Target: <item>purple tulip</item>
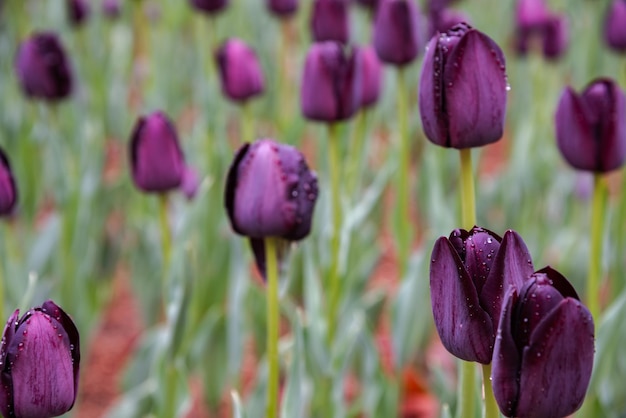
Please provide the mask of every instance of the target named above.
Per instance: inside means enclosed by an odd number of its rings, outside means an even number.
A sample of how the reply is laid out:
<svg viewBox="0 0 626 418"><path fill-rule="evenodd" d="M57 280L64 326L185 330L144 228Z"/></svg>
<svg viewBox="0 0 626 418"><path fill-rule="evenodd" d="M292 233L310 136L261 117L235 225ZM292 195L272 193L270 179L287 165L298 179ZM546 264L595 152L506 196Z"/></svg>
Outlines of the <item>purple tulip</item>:
<svg viewBox="0 0 626 418"><path fill-rule="evenodd" d="M297 12L298 6L298 0L266 0L267 6L271 13L279 17L288 17L293 15Z"/></svg>
<svg viewBox="0 0 626 418"><path fill-rule="evenodd" d="M557 145L566 161L573 167L577 169L595 172L607 172L620 168L624 163L626 156L626 119L624 115L626 111L626 98L623 92L613 80L607 79L598 79L592 82L580 96L568 86L562 93L555 116Z"/></svg>
<svg viewBox="0 0 626 418"><path fill-rule="evenodd" d="M232 38L225 41L218 50L216 54L216 58L219 69L222 89L223 94L231 100L238 102L242 102L261 94L264 90L264 81L262 69L254 50L241 40Z"/></svg>
<svg viewBox="0 0 626 418"><path fill-rule="evenodd" d="M517 288L521 287L524 277L529 277L533 270L529 253L522 239L516 232L508 230L502 239L494 233L486 229L475 227L469 231L458 229L452 232L449 238L441 237L436 242L431 256L430 282L432 309L436 327L444 347L452 354L461 359L487 364L491 362L497 324L504 294L510 286Z"/></svg>
<svg viewBox="0 0 626 418"><path fill-rule="evenodd" d="M310 24L313 40L316 42L331 41L335 41L346 44L349 39L349 20L348 5L345 0L315 0L313 4Z"/></svg>
<svg viewBox="0 0 626 418"><path fill-rule="evenodd" d="M426 2L426 6L429 13L435 13L440 12L447 9L453 3L457 1L458 0L429 0Z"/></svg>
<svg viewBox="0 0 626 418"><path fill-rule="evenodd" d="M549 266L532 275L520 289L511 289L506 295L498 326L498 336L493 353L492 375L493 391L500 409L506 417L565 417L577 410L583 402L592 371L594 352L594 323L590 312L580 301L574 289L562 275Z"/></svg>
<svg viewBox="0 0 626 418"><path fill-rule="evenodd" d="M543 56L549 59L557 59L565 53L569 44L569 34L568 21L565 15L551 15L544 29L543 38Z"/></svg>
<svg viewBox="0 0 626 418"><path fill-rule="evenodd" d="M469 17L462 12L451 9L443 9L436 12L430 13L429 17L430 31L430 37L434 36L438 33L445 33L458 24L463 23L471 24Z"/></svg>
<svg viewBox="0 0 626 418"><path fill-rule="evenodd" d="M420 79L419 106L424 133L430 141L437 145L459 149L482 146L499 140L503 134L506 109L507 84L504 55L496 43L489 37L465 24L459 24L447 32L432 38L428 45Z"/></svg>
<svg viewBox="0 0 626 418"><path fill-rule="evenodd" d="M85 0L66 0L66 5L67 17L72 26L78 27L86 22L89 16L90 12L90 8L88 2Z"/></svg>
<svg viewBox="0 0 626 418"><path fill-rule="evenodd" d="M181 186L181 190L188 200L194 199L197 193L198 189L200 185L200 178L197 171L191 166L186 166L183 175Z"/></svg>
<svg viewBox="0 0 626 418"><path fill-rule="evenodd" d="M110 19L114 19L118 18L121 14L121 7L120 0L104 0L102 4L102 11L104 16Z"/></svg>
<svg viewBox="0 0 626 418"><path fill-rule="evenodd" d="M204 13L209 14L216 14L224 10L228 6L229 0L190 0L191 5L197 10Z"/></svg>
<svg viewBox="0 0 626 418"><path fill-rule="evenodd" d="M5 216L13 214L18 198L17 188L13 177L9 161L6 155L2 149L0 149L0 216Z"/></svg>
<svg viewBox="0 0 626 418"><path fill-rule="evenodd" d="M317 177L309 168L303 156L296 148L276 142L270 139L263 139L250 144L243 145L237 153L228 173L225 191L225 206L232 228L236 233L249 237L259 270L264 274L265 265L264 237L278 237L290 241L301 240L309 234L316 200L318 195Z"/></svg>
<svg viewBox="0 0 626 418"><path fill-rule="evenodd" d="M15 70L22 89L26 96L51 101L57 101L68 97L72 90L72 76L69 63L62 45L56 35L50 32L40 32L33 34L20 44L16 55Z"/></svg>
<svg viewBox="0 0 626 418"><path fill-rule="evenodd" d="M0 382L0 410L4 416L13 418L30 417L46 418L58 416L70 410L75 402L78 385L80 354L78 330L68 315L52 301L48 300L40 307L31 309L19 319L19 309L13 313L5 326L0 353Z"/></svg>
<svg viewBox="0 0 626 418"><path fill-rule="evenodd" d="M518 28L526 29L530 30L543 28L550 16L550 12L544 0L518 0L516 7L515 21Z"/></svg>
<svg viewBox="0 0 626 418"><path fill-rule="evenodd" d="M607 11L604 22L604 38L608 46L614 50L622 53L626 52L626 0L613 0L610 5Z"/></svg>
<svg viewBox="0 0 626 418"><path fill-rule="evenodd" d="M415 2L402 0L381 0L376 15L373 31L373 43L379 57L383 62L394 65L401 66L411 63L418 55L422 47L421 18Z"/></svg>
<svg viewBox="0 0 626 418"><path fill-rule="evenodd" d="M316 43L311 46L307 54L304 66L301 88L301 107L303 115L308 119L325 122L331 122L345 120L351 117L357 110L360 102L359 89L361 76L357 67L354 52L346 56L342 47L339 43L329 41L321 43Z"/></svg>
<svg viewBox="0 0 626 418"><path fill-rule="evenodd" d="M382 65L372 45L363 47L355 48L354 52L355 56L356 66L361 70L361 76L360 107L368 107L374 105L378 100L380 93L382 81Z"/></svg>
<svg viewBox="0 0 626 418"><path fill-rule="evenodd" d="M355 0L358 5L369 9L374 13L377 9L380 2L380 0Z"/></svg>
<svg viewBox="0 0 626 418"><path fill-rule="evenodd" d="M130 141L130 160L132 171L132 178L137 188L145 192L165 193L180 186L183 179L185 167L184 157L179 144L177 134L174 126L163 112L156 112L147 116L139 118L134 128Z"/></svg>

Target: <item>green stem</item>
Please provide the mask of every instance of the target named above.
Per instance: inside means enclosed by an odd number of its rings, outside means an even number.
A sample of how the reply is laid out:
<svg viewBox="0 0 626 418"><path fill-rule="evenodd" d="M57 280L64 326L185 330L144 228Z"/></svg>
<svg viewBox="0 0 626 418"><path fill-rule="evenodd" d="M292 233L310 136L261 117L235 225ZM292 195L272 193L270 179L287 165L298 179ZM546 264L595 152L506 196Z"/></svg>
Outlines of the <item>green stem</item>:
<svg viewBox="0 0 626 418"><path fill-rule="evenodd" d="M353 131L354 133L350 147L351 152L349 152L350 157L349 164L346 175L347 181L347 188L353 198L356 197L357 180L358 180L363 159L365 158L364 145L366 137L367 117L369 112L369 108L364 108L358 113Z"/></svg>
<svg viewBox="0 0 626 418"><path fill-rule="evenodd" d="M288 19L280 19L280 34L278 56L279 76L277 80L277 88L278 96L275 110L276 112L276 119L279 131L282 137L285 135L286 128L285 127L286 113L289 108L288 88L286 90L288 73L288 64L287 60L288 54Z"/></svg>
<svg viewBox="0 0 626 418"><path fill-rule="evenodd" d="M472 163L471 148L460 149L461 173L460 171L461 191L462 227L464 228L471 229L476 223L475 195L474 184L474 179Z"/></svg>
<svg viewBox="0 0 626 418"><path fill-rule="evenodd" d="M397 200L398 219L400 223L397 229L398 239L398 254L400 269L400 278L404 280L408 266L408 261L410 253L411 240L411 236L410 195L409 179L411 148L410 145L410 136L408 122L408 104L409 100L404 67L400 67L397 74L397 100L398 124L400 136L399 153L399 165L396 188Z"/></svg>
<svg viewBox="0 0 626 418"><path fill-rule="evenodd" d="M278 269L276 239L271 237L265 239L265 243L267 275L267 356L269 369L268 374L267 406L266 415L267 418L278 418L278 399L279 377L279 358L278 347L279 309L278 286Z"/></svg>
<svg viewBox="0 0 626 418"><path fill-rule="evenodd" d="M476 368L474 362L460 360L459 379L459 394L456 418L474 417L475 407L476 409L475 400L475 394L476 390L475 386L476 376Z"/></svg>
<svg viewBox="0 0 626 418"><path fill-rule="evenodd" d="M164 306L165 304L165 296L168 292L168 284L169 270L171 258L171 232L168 220L168 196L165 192L159 195L159 215L161 234L162 253L163 261L163 292Z"/></svg>
<svg viewBox="0 0 626 418"><path fill-rule="evenodd" d="M4 294L5 282L5 269L8 265L8 261L9 257L6 256L8 255L7 246L17 243L8 239L6 232L11 226L7 224L8 225L4 225L5 229L4 242L3 256L4 262L0 266L0 314L2 318L5 318L4 306L5 306L4 302L5 298Z"/></svg>
<svg viewBox="0 0 626 418"><path fill-rule="evenodd" d="M499 409L494 396L492 387L491 378L491 365L490 364L486 365L482 365L483 376L484 394L484 418L499 418Z"/></svg>
<svg viewBox="0 0 626 418"><path fill-rule="evenodd" d="M140 108L143 101L144 87L146 75L142 72L147 71L147 33L146 24L147 20L143 12L144 2L139 0L134 2L132 26L133 36L132 52L133 58L131 64L131 87L129 90L129 103L131 107L136 109Z"/></svg>
<svg viewBox="0 0 626 418"><path fill-rule="evenodd" d="M241 107L242 117L242 123L241 132L240 145L248 142L252 142L257 138L254 138L254 119L252 116L251 108L251 104L249 100L247 100L242 103Z"/></svg>
<svg viewBox="0 0 626 418"><path fill-rule="evenodd" d="M329 167L331 187L332 225L331 248L331 262L329 276L330 301L328 323L329 331L328 336L331 343L334 339L337 321L336 319L340 297L339 259L340 243L340 238L342 222L339 186L339 140L337 131L338 126L332 122L328 127L329 128L328 137Z"/></svg>
<svg viewBox="0 0 626 418"><path fill-rule="evenodd" d="M606 199L608 191L605 177L600 173L594 174L594 188L592 205L591 236L591 246L589 256L587 294L587 304L593 318L597 321L599 320L600 309L599 292L602 273L602 243L604 224L604 217L606 209Z"/></svg>

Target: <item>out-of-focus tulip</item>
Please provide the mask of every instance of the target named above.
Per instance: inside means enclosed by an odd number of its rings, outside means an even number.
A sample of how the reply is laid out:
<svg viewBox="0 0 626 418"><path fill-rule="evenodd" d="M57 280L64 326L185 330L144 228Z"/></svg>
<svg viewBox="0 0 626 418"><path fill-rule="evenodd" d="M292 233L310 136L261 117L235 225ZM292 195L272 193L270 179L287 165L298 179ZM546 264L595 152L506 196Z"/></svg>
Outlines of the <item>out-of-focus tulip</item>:
<svg viewBox="0 0 626 418"><path fill-rule="evenodd" d="M624 163L626 156L626 120L623 116L626 112L626 98L624 93L612 79L596 79L579 95L568 86L562 93L555 116L557 145L566 161L573 167L577 169L595 172L607 172L620 168Z"/></svg>
<svg viewBox="0 0 626 418"><path fill-rule="evenodd" d="M458 229L452 232L449 238L441 237L436 242L431 256L430 283L432 308L435 324L444 347L455 356L464 360L487 364L491 362L497 324L504 294L510 286L520 288L525 277L529 277L533 271L530 255L522 239L516 232L508 230L502 239L494 233L486 229L475 227L469 231Z"/></svg>
<svg viewBox="0 0 626 418"><path fill-rule="evenodd" d="M568 21L566 15L553 13L549 10L544 0L520 0L517 4L515 19L515 34L514 45L515 49L519 55L523 56L527 54L533 43L541 45L544 57L551 59L557 59L565 53L569 43L569 38Z"/></svg>
<svg viewBox="0 0 626 418"><path fill-rule="evenodd" d="M357 4L361 6L370 9L374 13L377 9L380 2L380 0L355 0Z"/></svg>
<svg viewBox="0 0 626 418"><path fill-rule="evenodd" d="M204 13L211 14L216 14L224 10L228 6L229 0L190 0L191 5L196 9Z"/></svg>
<svg viewBox="0 0 626 418"><path fill-rule="evenodd" d="M121 14L121 9L120 0L104 0L102 4L102 11L105 16L110 19L114 19L118 18Z"/></svg>
<svg viewBox="0 0 626 418"><path fill-rule="evenodd" d="M465 24L459 24L448 31L432 38L428 45L420 79L419 106L423 128L428 139L437 145L459 149L482 146L499 140L503 135L508 84L505 72L505 58L499 46L489 37Z"/></svg>
<svg viewBox="0 0 626 418"><path fill-rule="evenodd" d="M471 24L469 17L462 12L451 9L442 9L442 10L435 12L429 14L430 34L431 37L439 33L444 33L451 29L458 24L463 23Z"/></svg>
<svg viewBox="0 0 626 418"><path fill-rule="evenodd" d="M501 411L506 417L564 417L570 415L581 406L589 383L592 370L594 353L594 323L590 312L580 301L574 289L562 275L553 269L546 267L532 275L520 289L511 289L505 297L498 328L498 336L493 353L492 380L494 395Z"/></svg>
<svg viewBox="0 0 626 418"><path fill-rule="evenodd" d="M616 51L623 53L626 52L626 0L613 0L610 5L605 16L604 27L604 38L608 46Z"/></svg>
<svg viewBox="0 0 626 418"><path fill-rule="evenodd" d="M517 27L528 30L537 29L541 29L547 22L550 16L550 12L544 0L519 0L516 6L515 21Z"/></svg>
<svg viewBox="0 0 626 418"><path fill-rule="evenodd" d="M303 156L296 148L276 142L270 139L262 139L251 144L247 143L240 148L229 170L225 190L225 206L232 228L236 233L249 237L258 267L264 276L265 270L264 238L276 237L291 241L304 239L310 232L314 208L318 193L317 177L309 168Z"/></svg>
<svg viewBox="0 0 626 418"><path fill-rule="evenodd" d="M429 13L435 13L440 12L446 9L453 3L457 1L458 0L429 0L426 2L426 6Z"/></svg>
<svg viewBox="0 0 626 418"><path fill-rule="evenodd" d="M279 17L287 17L291 16L297 12L298 6L298 0L266 0L267 6L271 13Z"/></svg>
<svg viewBox="0 0 626 418"><path fill-rule="evenodd" d="M264 90L264 81L262 69L254 50L241 40L234 38L227 40L221 45L216 54L216 58L219 69L222 89L223 94L231 100L238 102L245 101L253 97L261 94Z"/></svg>
<svg viewBox="0 0 626 418"><path fill-rule="evenodd" d="M565 15L555 15L550 16L550 17L544 29L543 46L543 56L549 59L556 59L562 56L566 51L569 44L569 34L568 21Z"/></svg>
<svg viewBox="0 0 626 418"><path fill-rule="evenodd" d="M64 49L56 34L49 32L40 32L33 34L20 44L16 55L15 70L22 89L26 96L51 101L57 101L68 97L72 90L72 75L67 57Z"/></svg>
<svg viewBox="0 0 626 418"><path fill-rule="evenodd" d="M67 17L70 23L74 26L79 26L86 22L88 18L90 13L90 9L89 5L86 0L66 0Z"/></svg>
<svg viewBox="0 0 626 418"><path fill-rule="evenodd" d="M359 91L361 73L360 75L353 52L346 56L341 44L329 41L321 43L316 43L311 46L307 54L304 66L301 88L301 107L303 115L308 119L325 122L341 121L349 118L357 111L360 102Z"/></svg>
<svg viewBox="0 0 626 418"><path fill-rule="evenodd" d="M11 215L14 211L18 198L18 194L16 185L14 179L9 161L4 151L0 147L0 216L4 216Z"/></svg>
<svg viewBox="0 0 626 418"><path fill-rule="evenodd" d="M5 417L30 417L47 418L59 416L70 410L75 402L78 385L80 354L78 330L68 315L52 301L48 300L40 307L31 309L20 318L18 309L10 317L4 329L0 354L0 382L0 410Z"/></svg>
<svg viewBox="0 0 626 418"><path fill-rule="evenodd" d="M382 0L378 6L373 31L373 43L379 57L383 62L394 65L401 66L411 63L418 55L422 47L422 31L418 9L415 1L395 0Z"/></svg>
<svg viewBox="0 0 626 418"><path fill-rule="evenodd" d="M356 65L361 70L361 76L360 107L368 107L374 105L378 100L380 93L382 81L382 65L372 45L363 47L359 47L354 50Z"/></svg>
<svg viewBox="0 0 626 418"><path fill-rule="evenodd" d="M200 178L196 170L190 166L186 166L184 171L181 185L181 189L184 194L188 200L194 199L197 193L198 189L200 185Z"/></svg>
<svg viewBox="0 0 626 418"><path fill-rule="evenodd" d="M181 185L185 168L184 156L179 145L177 134L174 126L164 113L156 112L147 116L139 118L134 128L130 141L130 160L132 172L132 178L137 188L145 192L165 193Z"/></svg>
<svg viewBox="0 0 626 418"><path fill-rule="evenodd" d="M315 0L313 4L310 23L313 40L316 42L331 41L335 41L346 44L349 39L349 14L348 5L345 0Z"/></svg>

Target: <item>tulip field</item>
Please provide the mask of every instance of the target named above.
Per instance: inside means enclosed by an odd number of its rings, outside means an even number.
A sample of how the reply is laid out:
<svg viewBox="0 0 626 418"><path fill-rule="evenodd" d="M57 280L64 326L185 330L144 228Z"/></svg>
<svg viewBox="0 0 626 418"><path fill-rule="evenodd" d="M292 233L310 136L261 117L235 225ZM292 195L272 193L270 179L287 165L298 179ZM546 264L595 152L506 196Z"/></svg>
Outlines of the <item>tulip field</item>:
<svg viewBox="0 0 626 418"><path fill-rule="evenodd" d="M626 0L62 0L5 0L0 5L0 315L6 323L0 347L0 415L6 417L155 418L371 418L626 417L626 180L621 172L626 158Z"/></svg>

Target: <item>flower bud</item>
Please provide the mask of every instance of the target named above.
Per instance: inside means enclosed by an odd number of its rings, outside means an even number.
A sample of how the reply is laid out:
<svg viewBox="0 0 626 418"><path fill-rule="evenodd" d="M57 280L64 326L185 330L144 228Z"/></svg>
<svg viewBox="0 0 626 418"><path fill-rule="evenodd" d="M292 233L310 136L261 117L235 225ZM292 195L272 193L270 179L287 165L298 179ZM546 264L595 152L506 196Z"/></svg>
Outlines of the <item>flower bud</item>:
<svg viewBox="0 0 626 418"><path fill-rule="evenodd" d="M503 134L506 109L507 84L504 55L496 43L484 34L465 24L459 24L448 31L432 38L428 45L420 79L419 108L424 132L429 140L437 145L459 149L482 146L499 140Z"/></svg>
<svg viewBox="0 0 626 418"><path fill-rule="evenodd" d="M6 155L2 149L0 149L0 216L4 216L11 215L15 209L18 197L17 188L12 173L9 161Z"/></svg>
<svg viewBox="0 0 626 418"><path fill-rule="evenodd" d="M577 169L595 172L607 172L620 168L624 163L626 156L626 119L623 115L626 111L626 98L620 88L613 80L607 79L595 79L580 96L569 87L564 90L559 101L555 117L557 145L566 161L573 167Z"/></svg>
<svg viewBox="0 0 626 418"><path fill-rule="evenodd" d="M594 323L590 312L580 301L574 289L564 277L549 266L532 275L520 289L511 289L506 295L498 326L498 333L493 354L492 379L494 395L501 411L506 417L566 417L581 407L591 376L594 353Z"/></svg>
<svg viewBox="0 0 626 418"><path fill-rule="evenodd" d="M102 11L105 17L110 19L114 19L118 18L121 14L121 9L120 0L104 0L102 4Z"/></svg>
<svg viewBox="0 0 626 418"><path fill-rule="evenodd" d="M420 16L415 2L402 0L382 0L378 6L373 31L373 43L379 57L383 62L394 65L401 66L411 63L417 57L422 46Z"/></svg>
<svg viewBox="0 0 626 418"><path fill-rule="evenodd" d="M469 17L463 13L459 11L451 9L443 9L436 12L430 13L429 17L430 31L429 29L430 37L434 36L438 33L444 33L446 32L458 24L463 23L470 23Z"/></svg>
<svg viewBox="0 0 626 418"><path fill-rule="evenodd" d="M353 52L347 55L339 43L329 41L327 42L313 44L308 51L305 61L301 86L301 107L303 115L308 119L325 122L331 122L345 120L351 117L357 111L360 101L359 93L360 77Z"/></svg>
<svg viewBox="0 0 626 418"><path fill-rule="evenodd" d="M67 16L68 20L72 26L78 27L86 22L88 18L90 13L90 9L89 5L86 0L66 0L66 6Z"/></svg>
<svg viewBox="0 0 626 418"><path fill-rule="evenodd" d="M15 70L25 96L51 101L56 101L68 97L72 89L72 76L66 54L59 40L55 34L50 32L41 32L33 34L20 44L16 55Z"/></svg>
<svg viewBox="0 0 626 418"><path fill-rule="evenodd" d="M47 418L61 415L70 410L75 402L77 392L80 358L79 335L76 327L68 315L52 301L48 300L40 307L31 309L19 319L19 309L13 313L5 326L0 353L0 382L0 410L5 417L32 417Z"/></svg>
<svg viewBox="0 0 626 418"><path fill-rule="evenodd" d="M250 144L244 144L237 153L228 173L225 191L225 206L232 227L235 232L250 238L259 270L264 273L264 253L263 238L276 237L291 241L301 240L309 234L312 220L314 207L318 194L317 176L309 168L303 156L296 148L278 143L270 139L263 139Z"/></svg>
<svg viewBox="0 0 626 418"><path fill-rule="evenodd" d="M263 73L259 62L254 50L241 40L232 38L225 41L217 51L216 58L218 64L223 94L231 100L238 102L242 102L261 94L264 90L264 82Z"/></svg>
<svg viewBox="0 0 626 418"><path fill-rule="evenodd" d="M626 0L613 0L607 10L604 22L604 38L608 46L614 50L621 53L626 52Z"/></svg>
<svg viewBox="0 0 626 418"><path fill-rule="evenodd" d="M204 13L209 14L216 14L224 10L228 6L229 0L190 0L191 5L197 10Z"/></svg>
<svg viewBox="0 0 626 418"><path fill-rule="evenodd" d="M156 112L138 119L130 139L130 154L132 173L132 178L137 188L145 192L165 193L181 185L185 168L184 156L180 148L176 131L174 126L163 112Z"/></svg>
<svg viewBox="0 0 626 418"><path fill-rule="evenodd" d="M354 50L356 65L360 69L361 73L360 94L360 107L368 107L374 105L378 100L380 93L382 81L382 65L373 47L371 46L357 47Z"/></svg>
<svg viewBox="0 0 626 418"><path fill-rule="evenodd" d="M569 34L568 21L565 15L551 15L545 26L543 36L543 55L548 59L557 59L565 53L569 44Z"/></svg>
<svg viewBox="0 0 626 418"><path fill-rule="evenodd" d="M297 12L298 6L298 0L266 0L267 6L271 13L279 17L287 17L291 16Z"/></svg>
<svg viewBox="0 0 626 418"><path fill-rule="evenodd" d="M335 41L346 44L349 39L349 20L348 5L345 0L314 0L311 17L311 29L314 42Z"/></svg>

